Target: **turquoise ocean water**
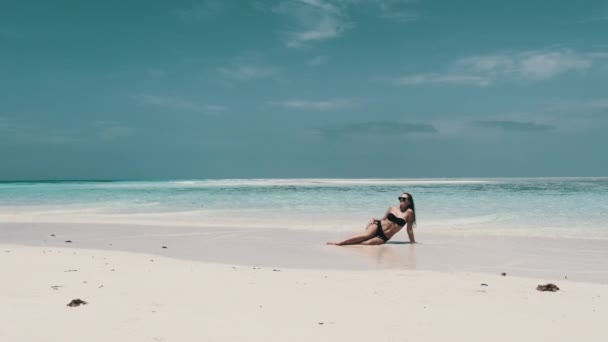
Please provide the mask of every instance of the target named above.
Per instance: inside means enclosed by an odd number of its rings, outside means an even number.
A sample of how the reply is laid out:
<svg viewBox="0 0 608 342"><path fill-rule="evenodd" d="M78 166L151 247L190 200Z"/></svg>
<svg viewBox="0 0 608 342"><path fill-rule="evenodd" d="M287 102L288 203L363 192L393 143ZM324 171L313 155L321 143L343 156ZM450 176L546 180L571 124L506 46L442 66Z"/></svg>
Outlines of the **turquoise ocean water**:
<svg viewBox="0 0 608 342"><path fill-rule="evenodd" d="M608 178L535 178L531 179L274 179L146 181L76 182L0 182L0 223L17 222L55 222L120 223L230 227L253 229L263 228L350 232L363 229L370 217L381 217L389 205L398 205L397 197L404 191L411 193L415 200L418 220L417 231L447 234L469 234L608 239Z"/></svg>

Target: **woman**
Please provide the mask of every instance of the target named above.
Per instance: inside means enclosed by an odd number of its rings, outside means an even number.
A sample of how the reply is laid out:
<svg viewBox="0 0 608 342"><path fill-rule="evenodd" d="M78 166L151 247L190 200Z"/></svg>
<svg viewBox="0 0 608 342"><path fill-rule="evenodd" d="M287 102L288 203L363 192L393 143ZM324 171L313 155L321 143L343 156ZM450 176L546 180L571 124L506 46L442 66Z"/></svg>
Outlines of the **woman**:
<svg viewBox="0 0 608 342"><path fill-rule="evenodd" d="M368 245L380 245L385 243L397 233L406 225L410 243L415 243L413 228L416 221L414 198L408 193L404 193L398 197L399 201L399 206L393 206L389 207L383 218L379 220L373 218L369 222L364 233L357 234L340 242L328 242L329 245L351 245L355 244Z"/></svg>

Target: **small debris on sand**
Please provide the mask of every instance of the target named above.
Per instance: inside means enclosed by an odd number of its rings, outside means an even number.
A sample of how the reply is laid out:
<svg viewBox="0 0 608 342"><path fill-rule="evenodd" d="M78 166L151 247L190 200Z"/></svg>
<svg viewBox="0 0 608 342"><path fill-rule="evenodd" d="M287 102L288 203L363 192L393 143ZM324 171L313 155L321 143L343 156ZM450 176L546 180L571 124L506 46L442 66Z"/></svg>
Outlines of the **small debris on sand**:
<svg viewBox="0 0 608 342"><path fill-rule="evenodd" d="M273 269L274 272L280 272L280 269Z"/></svg>
<svg viewBox="0 0 608 342"><path fill-rule="evenodd" d="M70 240L66 240L65 243L72 243L72 241Z"/></svg>
<svg viewBox="0 0 608 342"><path fill-rule="evenodd" d="M65 272L75 272L79 270L76 269L72 269L68 270L63 271Z"/></svg>
<svg viewBox="0 0 608 342"><path fill-rule="evenodd" d="M483 283L479 286L488 286L488 284L484 283Z"/></svg>
<svg viewBox="0 0 608 342"><path fill-rule="evenodd" d="M53 290L57 290L61 287L62 287L64 286L55 285L54 286L50 286Z"/></svg>
<svg viewBox="0 0 608 342"><path fill-rule="evenodd" d="M545 285L538 285L536 289L539 291L549 291L554 292L559 291L559 287L554 284L550 283L549 283Z"/></svg>
<svg viewBox="0 0 608 342"><path fill-rule="evenodd" d="M502 275L500 276L505 276L508 274L504 272L500 274Z"/></svg>
<svg viewBox="0 0 608 342"><path fill-rule="evenodd" d="M55 237L55 234L50 234L51 237Z"/></svg>
<svg viewBox="0 0 608 342"><path fill-rule="evenodd" d="M165 246L162 246L163 249L167 249L169 247Z"/></svg>
<svg viewBox="0 0 608 342"><path fill-rule="evenodd" d="M81 305L85 305L88 304L87 302L80 299L73 299L69 304L68 302L67 306L72 307L76 307Z"/></svg>

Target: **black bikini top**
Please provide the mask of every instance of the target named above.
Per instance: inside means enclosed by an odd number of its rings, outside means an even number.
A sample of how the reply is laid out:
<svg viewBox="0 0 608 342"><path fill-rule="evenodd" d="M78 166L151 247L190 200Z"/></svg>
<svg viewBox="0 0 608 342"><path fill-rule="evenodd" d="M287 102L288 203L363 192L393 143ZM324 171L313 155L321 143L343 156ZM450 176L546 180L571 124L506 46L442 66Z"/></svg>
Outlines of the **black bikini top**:
<svg viewBox="0 0 608 342"><path fill-rule="evenodd" d="M387 219L392 222L400 226L404 226L406 224L406 220L403 219L395 216L392 212L387 215Z"/></svg>

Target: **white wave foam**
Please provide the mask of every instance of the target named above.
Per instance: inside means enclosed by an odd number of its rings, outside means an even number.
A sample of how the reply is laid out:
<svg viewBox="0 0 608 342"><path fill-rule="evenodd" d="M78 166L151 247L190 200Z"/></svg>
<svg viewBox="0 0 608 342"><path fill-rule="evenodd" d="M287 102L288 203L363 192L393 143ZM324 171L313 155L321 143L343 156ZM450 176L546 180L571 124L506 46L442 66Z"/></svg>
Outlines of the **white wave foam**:
<svg viewBox="0 0 608 342"><path fill-rule="evenodd" d="M197 186L256 186L260 187L269 186L326 186L387 185L424 185L453 184L483 184L496 183L496 180L476 179L348 179L316 178L304 178L300 179L230 179L208 180L168 181L169 184L173 184Z"/></svg>
<svg viewBox="0 0 608 342"><path fill-rule="evenodd" d="M429 226L436 227L446 227L469 226L476 226L492 224L492 225L509 220L508 215L488 214L489 215L484 215L465 217L453 217L442 219L435 219L425 220L425 224Z"/></svg>

